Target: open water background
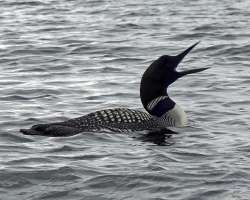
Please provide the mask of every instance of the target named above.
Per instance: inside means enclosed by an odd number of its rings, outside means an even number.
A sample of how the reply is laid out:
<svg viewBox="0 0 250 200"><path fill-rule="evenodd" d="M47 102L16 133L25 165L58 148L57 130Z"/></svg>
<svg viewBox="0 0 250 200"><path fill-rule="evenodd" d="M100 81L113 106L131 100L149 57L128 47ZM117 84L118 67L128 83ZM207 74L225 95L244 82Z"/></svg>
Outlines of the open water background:
<svg viewBox="0 0 250 200"><path fill-rule="evenodd" d="M202 199L245 200L250 199L250 108L250 65L250 0L210 0L175 1L111 0L42 0L1 0L0 5L0 149L0 199L47 200L53 199L90 200L116 199L171 200L198 200ZM188 69L202 67L213 67L208 70L195 75L190 75L176 82L170 89L170 94L186 111L190 121L189 127L175 130L180 133L165 141L167 145L157 145L153 142L140 139L139 134L86 133L66 138L51 138L35 136L25 136L19 133L19 128L26 128L37 123L57 121L80 116L99 109L117 107L142 108L139 97L140 76L152 61L163 54L175 55L197 41L202 41L183 61L178 69Z"/></svg>

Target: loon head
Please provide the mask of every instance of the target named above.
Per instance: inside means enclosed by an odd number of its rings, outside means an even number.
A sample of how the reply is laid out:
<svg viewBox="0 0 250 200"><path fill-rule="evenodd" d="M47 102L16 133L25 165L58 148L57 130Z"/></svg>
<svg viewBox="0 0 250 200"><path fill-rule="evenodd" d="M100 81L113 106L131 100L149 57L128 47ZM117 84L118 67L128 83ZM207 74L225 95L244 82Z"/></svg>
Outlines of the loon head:
<svg viewBox="0 0 250 200"><path fill-rule="evenodd" d="M181 53L175 56L165 55L161 56L150 65L144 73L141 80L140 91L140 96L142 103L144 107L150 114L155 115L149 107L154 100L153 105L157 104L163 99L168 97L167 92L167 88L178 79L186 75L203 71L209 68L201 68L188 70L180 72L176 70L178 65L183 59L199 42L197 42L191 46ZM163 112L172 108L176 104L169 98L166 104L165 102ZM161 111L160 113L159 115L161 115ZM156 112L159 113L159 111Z"/></svg>

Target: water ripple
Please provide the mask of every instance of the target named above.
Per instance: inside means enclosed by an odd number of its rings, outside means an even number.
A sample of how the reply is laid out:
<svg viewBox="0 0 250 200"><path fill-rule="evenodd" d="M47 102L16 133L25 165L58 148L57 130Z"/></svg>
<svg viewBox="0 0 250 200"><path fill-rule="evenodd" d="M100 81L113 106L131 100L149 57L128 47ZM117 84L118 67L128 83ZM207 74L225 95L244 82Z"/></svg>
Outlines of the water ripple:
<svg viewBox="0 0 250 200"><path fill-rule="evenodd" d="M178 0L174 2L160 0L152 1L112 1L88 0L84 1L26 0L16 1L15 0L0 1L1 12L0 53L1 72L0 77L1 105L0 122L1 126L0 155L0 183L1 199L149 199L185 200L190 199L249 199L250 183L249 96L249 54L250 50L249 37L249 1L188 1ZM96 133L85 133L66 138L51 138L24 136L19 133L19 128L25 128L37 123L54 122L80 116L96 110L114 107L129 107L143 110L139 97L140 78L148 65L158 56L167 54L176 55L190 45L198 41L202 42L180 64L180 70L204 67L212 67L202 74L189 76L178 81L169 88L169 93L186 111L190 122L188 127L180 129L173 129L172 136L153 133L112 134L107 131Z"/></svg>

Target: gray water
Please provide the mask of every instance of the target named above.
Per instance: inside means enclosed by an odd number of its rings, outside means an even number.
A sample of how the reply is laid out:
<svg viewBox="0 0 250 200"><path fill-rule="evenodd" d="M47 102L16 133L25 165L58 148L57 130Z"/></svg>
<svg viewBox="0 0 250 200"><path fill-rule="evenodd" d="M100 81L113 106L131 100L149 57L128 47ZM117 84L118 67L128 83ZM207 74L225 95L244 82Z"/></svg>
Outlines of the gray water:
<svg viewBox="0 0 250 200"><path fill-rule="evenodd" d="M179 0L175 1L109 0L42 0L5 0L0 2L0 124L0 199L46 200L53 199L68 200L137 199L198 200L202 199L241 200L250 199L250 138L249 134L250 108L249 88L250 80L250 0L190 1ZM197 41L202 41L185 59L179 66L179 70L203 67L212 68L195 75L191 75L179 80L169 88L169 93L186 112L189 119L189 127L172 130L180 133L164 139L161 145L153 140L144 137L145 133L118 134L101 132L93 133L83 133L72 137L52 138L36 136L25 136L18 132L20 128L27 128L34 124L58 121L80 116L99 109L119 107L137 108L143 110L139 97L139 87L141 75L153 60L164 54L176 55Z"/></svg>

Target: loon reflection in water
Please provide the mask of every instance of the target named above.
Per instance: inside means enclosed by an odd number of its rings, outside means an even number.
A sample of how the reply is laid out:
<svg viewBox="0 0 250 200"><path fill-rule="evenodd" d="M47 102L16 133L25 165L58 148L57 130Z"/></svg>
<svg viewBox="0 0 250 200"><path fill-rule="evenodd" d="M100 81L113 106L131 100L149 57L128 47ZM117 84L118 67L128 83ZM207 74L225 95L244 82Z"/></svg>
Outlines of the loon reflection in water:
<svg viewBox="0 0 250 200"><path fill-rule="evenodd" d="M165 128L164 129L148 131L146 134L138 135L140 136L136 135L135 138L144 142L149 142L155 144L159 146L169 146L174 144L174 141L171 141L170 139L174 134L178 134L179 133L172 130Z"/></svg>
<svg viewBox="0 0 250 200"><path fill-rule="evenodd" d="M144 73L141 80L140 89L140 96L143 106L147 112L132 109L122 108L118 108L102 110L91 113L78 118L71 119L66 121L46 124L40 124L32 126L30 129L23 129L19 130L24 134L29 135L37 135L58 137L61 136L71 136L82 132L91 131L96 131L106 129L117 132L138 131L149 130L148 137L146 140L150 138L152 139L152 133L156 133L163 137L172 132L166 128L171 127L183 127L187 125L187 120L185 112L169 97L167 92L168 86L180 78L188 74L200 72L209 68L199 68L180 72L176 71L177 66L182 60L198 43L195 43L177 56L164 55L160 57L151 64Z"/></svg>

